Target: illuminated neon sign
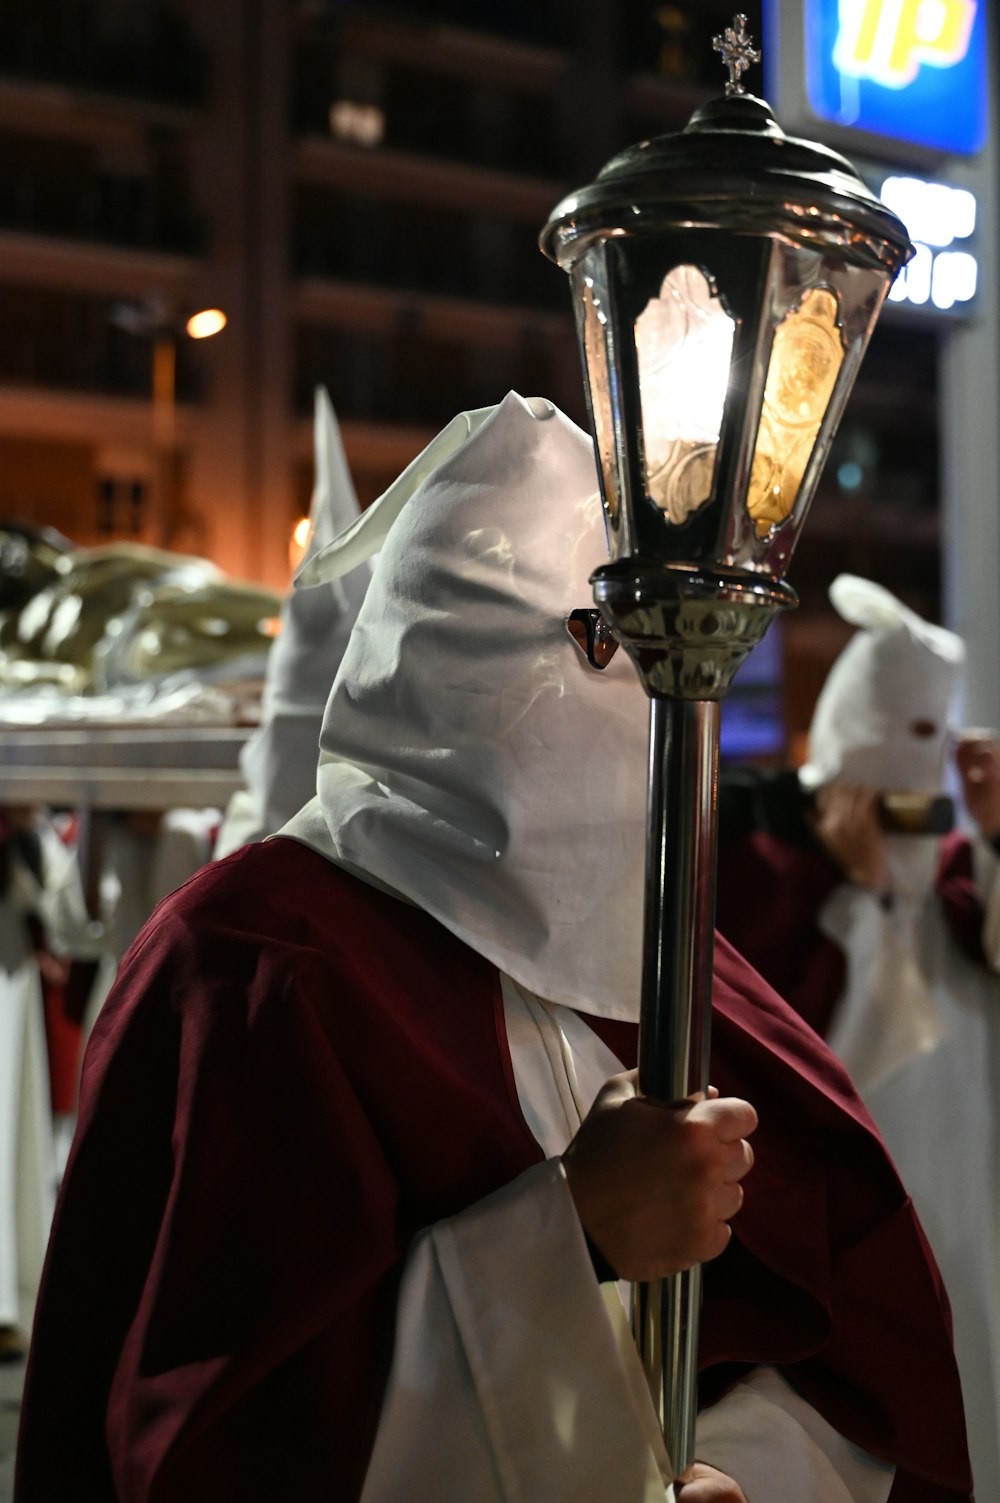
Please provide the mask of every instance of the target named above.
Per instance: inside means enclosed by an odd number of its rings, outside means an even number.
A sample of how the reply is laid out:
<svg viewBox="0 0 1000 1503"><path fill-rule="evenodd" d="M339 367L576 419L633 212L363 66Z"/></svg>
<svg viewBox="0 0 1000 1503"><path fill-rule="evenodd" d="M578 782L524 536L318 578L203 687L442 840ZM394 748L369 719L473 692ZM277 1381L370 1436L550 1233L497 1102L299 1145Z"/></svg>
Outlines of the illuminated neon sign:
<svg viewBox="0 0 1000 1503"><path fill-rule="evenodd" d="M806 86L810 108L822 121L951 153L969 155L981 150L987 133L987 95L986 0L805 0Z"/></svg>
<svg viewBox="0 0 1000 1503"><path fill-rule="evenodd" d="M876 185L882 201L902 219L916 248L913 258L895 280L889 294L889 300L942 311L968 312L977 292L979 271L974 239L978 206L974 194L966 189L909 176L892 175Z"/></svg>

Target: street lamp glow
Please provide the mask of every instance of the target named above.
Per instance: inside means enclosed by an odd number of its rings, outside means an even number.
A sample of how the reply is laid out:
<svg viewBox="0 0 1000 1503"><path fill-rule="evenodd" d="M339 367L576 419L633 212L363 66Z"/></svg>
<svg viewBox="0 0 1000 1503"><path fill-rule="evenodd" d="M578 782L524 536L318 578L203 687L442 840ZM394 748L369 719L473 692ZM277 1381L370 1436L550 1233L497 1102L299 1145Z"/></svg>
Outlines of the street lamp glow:
<svg viewBox="0 0 1000 1503"><path fill-rule="evenodd" d="M194 313L187 319L185 327L188 336L194 339L202 339L211 337L220 332L226 327L228 320L226 314L219 308L207 308Z"/></svg>
<svg viewBox="0 0 1000 1503"><path fill-rule="evenodd" d="M293 575L303 561L312 537L313 529L312 519L308 516L301 516L295 524L289 542L289 563Z"/></svg>

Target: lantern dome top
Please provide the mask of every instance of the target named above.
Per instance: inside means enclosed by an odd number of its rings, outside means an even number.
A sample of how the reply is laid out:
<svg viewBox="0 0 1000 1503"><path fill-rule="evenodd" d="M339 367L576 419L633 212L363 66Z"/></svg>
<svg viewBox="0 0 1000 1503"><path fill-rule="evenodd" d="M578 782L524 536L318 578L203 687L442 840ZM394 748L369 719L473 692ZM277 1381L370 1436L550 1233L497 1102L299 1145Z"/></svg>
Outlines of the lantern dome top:
<svg viewBox="0 0 1000 1503"><path fill-rule="evenodd" d="M608 186L648 174L681 173L684 169L746 177L752 181L778 173L783 180L798 178L812 186L826 186L869 206L882 207L849 161L838 152L819 143L787 136L777 121L768 102L746 93L716 97L695 111L683 131L642 141L617 154L598 172L597 183Z"/></svg>
<svg viewBox="0 0 1000 1503"><path fill-rule="evenodd" d="M654 231L711 228L782 236L831 249L839 245L847 259L884 265L894 274L913 252L905 227L874 195L847 159L823 144L786 136L765 100L735 92L712 100L695 111L684 130L639 142L611 158L592 183L568 195L557 205L540 235L541 250L567 270L594 238Z"/></svg>

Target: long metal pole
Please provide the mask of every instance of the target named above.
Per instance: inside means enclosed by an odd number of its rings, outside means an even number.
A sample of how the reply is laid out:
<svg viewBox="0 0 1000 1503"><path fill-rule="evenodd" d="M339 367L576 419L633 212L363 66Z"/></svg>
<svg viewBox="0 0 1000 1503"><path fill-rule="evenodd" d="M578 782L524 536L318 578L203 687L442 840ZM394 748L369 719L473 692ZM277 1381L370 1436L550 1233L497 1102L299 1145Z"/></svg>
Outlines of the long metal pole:
<svg viewBox="0 0 1000 1503"><path fill-rule="evenodd" d="M720 706L716 701L651 698L643 966L639 1048L639 1085L642 1093L675 1104L708 1086L717 841L717 785ZM694 1461L694 1433L697 1410L698 1328L701 1291L700 1266L664 1280L634 1287L634 1334L662 1427L674 1477L682 1479Z"/></svg>

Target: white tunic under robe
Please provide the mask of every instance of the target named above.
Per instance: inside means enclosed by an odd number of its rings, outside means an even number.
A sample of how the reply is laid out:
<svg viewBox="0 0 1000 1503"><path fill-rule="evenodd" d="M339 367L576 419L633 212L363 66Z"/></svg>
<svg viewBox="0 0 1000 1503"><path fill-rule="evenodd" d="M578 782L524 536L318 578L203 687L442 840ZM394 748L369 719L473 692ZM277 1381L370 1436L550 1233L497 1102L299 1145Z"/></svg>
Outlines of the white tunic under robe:
<svg viewBox="0 0 1000 1503"><path fill-rule="evenodd" d="M493 1195L420 1235L411 1249L401 1287L394 1360L362 1503L396 1503L403 1490L409 1503L439 1503L447 1497L475 1503L665 1503L670 1470L618 1288L598 1285L558 1155L565 1149L606 1079L624 1066L576 1013L528 995L505 977L503 985L507 1033L522 1112L548 1159ZM894 1472L845 1441L771 1369L760 1368L698 1419L697 1456L738 1480L751 1503L886 1503Z"/></svg>
<svg viewBox="0 0 1000 1503"><path fill-rule="evenodd" d="M966 956L952 937L935 892L928 887L912 913L905 899L887 911L870 891L846 883L833 890L820 916L821 929L842 948L848 964L845 984L828 1041L844 1061L875 1120L912 1199L942 1273L952 1307L957 1352L978 1499L1000 1499L1000 1057L1000 859L985 840L974 844L974 873L985 913L983 942L989 969Z"/></svg>

